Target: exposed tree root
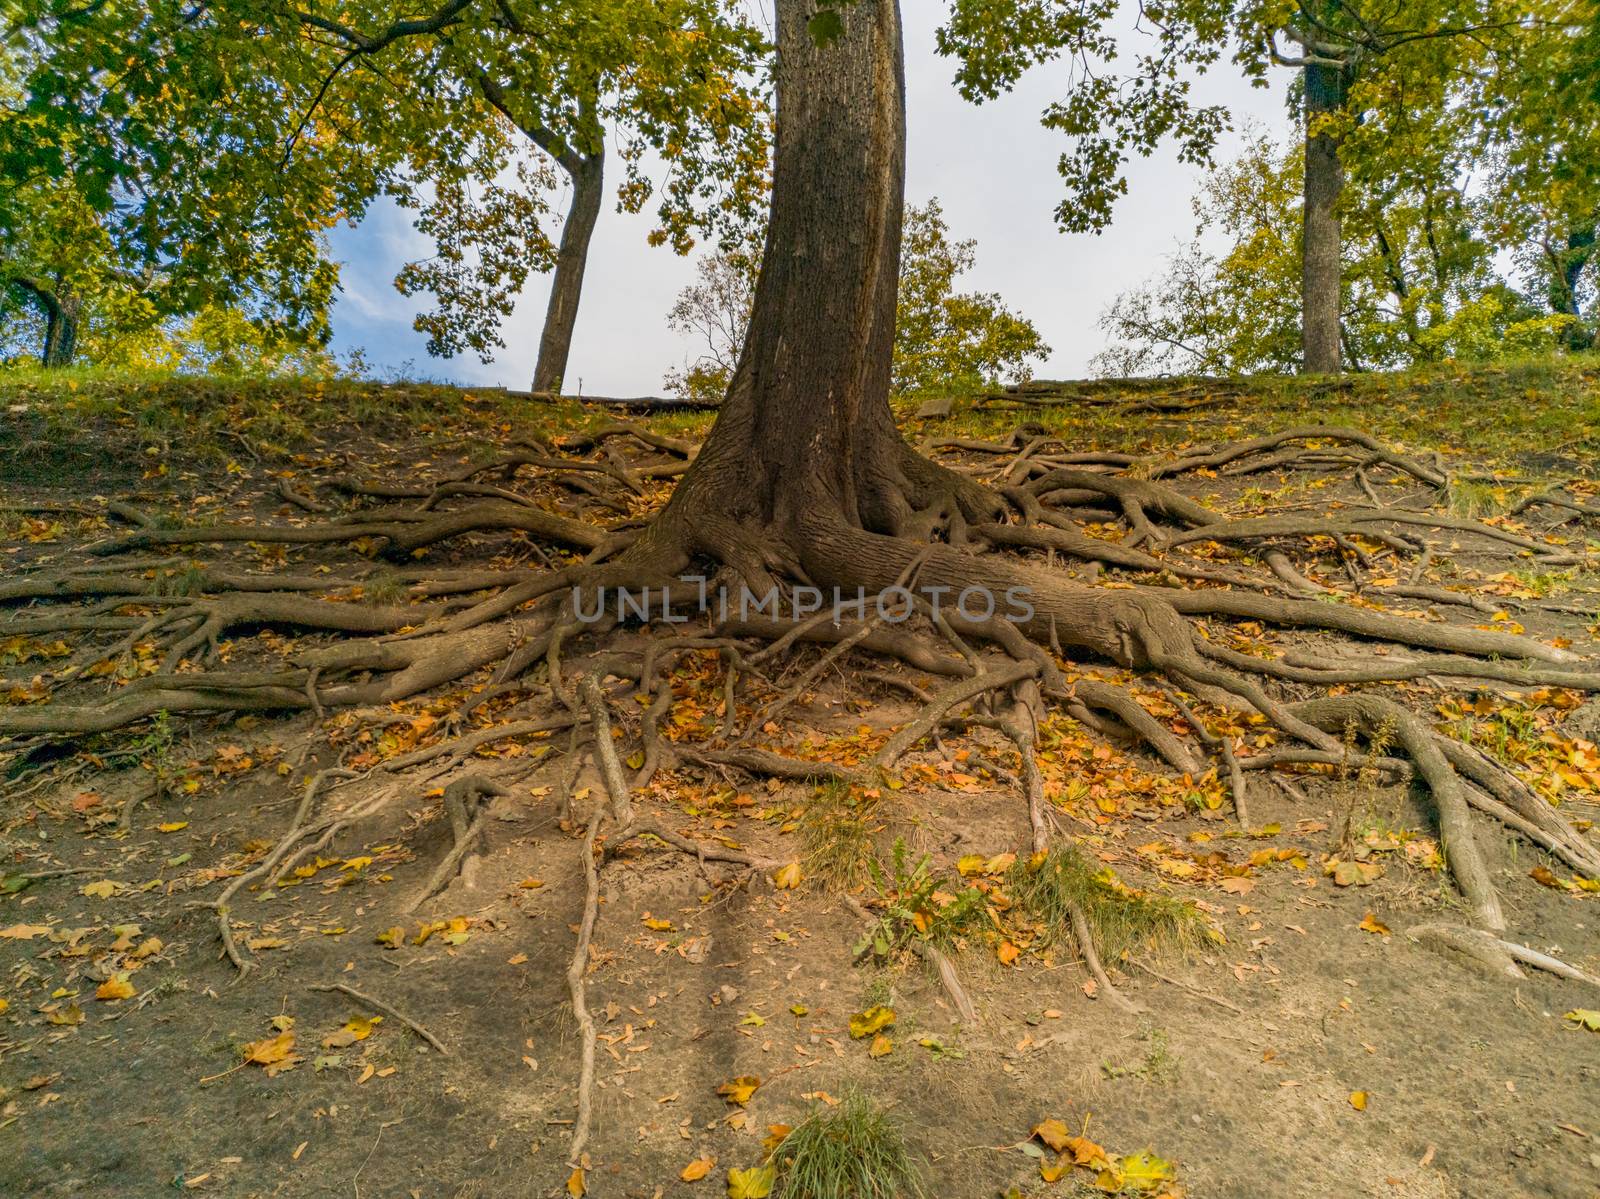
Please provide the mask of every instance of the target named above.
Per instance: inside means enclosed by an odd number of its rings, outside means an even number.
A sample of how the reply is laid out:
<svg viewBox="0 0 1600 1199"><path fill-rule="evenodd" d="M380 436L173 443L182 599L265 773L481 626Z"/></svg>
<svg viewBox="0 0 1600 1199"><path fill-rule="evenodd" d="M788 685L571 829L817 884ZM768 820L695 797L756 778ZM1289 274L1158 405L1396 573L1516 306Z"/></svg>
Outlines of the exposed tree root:
<svg viewBox="0 0 1600 1199"><path fill-rule="evenodd" d="M282 497L318 519L308 524L169 527L128 511L134 532L85 548L109 560L13 577L0 584L0 602L35 606L0 630L27 638L68 634L85 641L67 666L43 676L51 702L0 707L0 734L17 743L111 732L160 713L373 710L489 672L436 738L383 764L393 781L346 807L314 817L317 794L350 771L321 771L311 779L294 820L266 858L230 883L214 904L224 951L242 972L250 964L234 938L228 907L246 885L273 886L292 866L392 800L413 768L448 777L488 746L570 729L564 750L548 752L565 819L581 763L592 753L610 802L587 826L589 875L636 837L749 871L776 867L756 854L690 838L633 813L631 795L664 765L869 785L947 727L993 727L1012 742L1035 850L1047 846L1056 822L1037 765L1037 715L1054 703L1100 735L1147 750L1177 772L1198 773L1208 751L1222 763L1241 824L1249 824L1248 773L1301 763L1366 764L1423 781L1437 806L1446 860L1483 930L1506 924L1471 828L1474 808L1588 877L1600 876L1600 848L1511 773L1373 691L1306 699L1306 689L1454 679L1600 691L1594 660L1527 635L1373 608L1389 598L1484 613L1473 595L1427 582L1449 547L1430 534L1470 542L1475 554L1519 554L1544 567L1582 559L1514 528L1378 502L1371 482L1382 472L1428 497L1450 484L1442 465L1398 453L1359 431L1315 427L1164 457L1069 452L1035 429L998 443L949 438L927 444L1002 458L994 489L901 448L885 477L863 477L855 515L818 503L757 519L690 469L668 509L643 530L608 528L538 506L546 493L612 515L700 460L694 445L620 422L550 447L534 444L436 483L404 487L331 481L351 496L379 495L386 504L332 515L311 491ZM833 667L861 654L896 659L916 675L891 677L921 708L862 766L802 760L757 743ZM127 553L151 547L246 544L337 548L363 539L397 558L463 535L511 532L544 568L262 571ZM865 599L858 616L781 620L740 610L624 653L613 648L621 617L604 606L616 589L639 590L654 613L693 610L698 592L677 578L708 562L758 594L794 586L836 587ZM1189 472L1343 471L1367 499L1326 513L1228 517L1185 495L1173 482ZM689 651L720 654L725 669L721 733L699 744L670 740L668 665ZM1241 649L1193 617L1340 633L1416 652L1348 659ZM483 831L483 800L501 785L469 775L444 784L452 845L416 898L418 904L448 883ZM1180 693L1258 712L1281 742L1250 756L1208 729ZM275 668L217 668L226 638L264 628L307 635ZM1078 669L1098 660L1168 683L1189 736L1153 716L1127 687ZM98 695L86 665L123 660L136 648L161 660L158 671ZM912 625L875 618L871 602L909 584L947 596L942 611L919 600ZM600 682L608 675L637 683L643 711L617 728ZM1020 591L1031 611L1014 619L954 602L973 588L992 597ZM807 644L824 647L785 689L762 672ZM532 709L463 730L519 690L534 696ZM1406 755L1353 756L1341 738L1353 730ZM1082 929L1083 957L1111 1003L1123 1004ZM593 919L568 974L578 1011ZM645 760L629 781L616 742L636 735ZM771 691L740 733L739 688ZM1584 519L1592 507L1554 493L1529 500ZM586 553L585 562L552 566L542 545ZM1126 529L1120 540L1083 531L1086 518ZM1406 582L1375 588L1367 577L1382 569ZM1058 555L1090 566L1076 577L1056 566ZM579 618L599 597L601 619Z"/></svg>
<svg viewBox="0 0 1600 1199"><path fill-rule="evenodd" d="M413 912L450 882L460 870L463 860L479 839L487 816L487 798L509 796L508 790L496 782L478 775L471 775L453 781L444 789L443 804L452 830L453 844L413 900L406 905L405 912Z"/></svg>

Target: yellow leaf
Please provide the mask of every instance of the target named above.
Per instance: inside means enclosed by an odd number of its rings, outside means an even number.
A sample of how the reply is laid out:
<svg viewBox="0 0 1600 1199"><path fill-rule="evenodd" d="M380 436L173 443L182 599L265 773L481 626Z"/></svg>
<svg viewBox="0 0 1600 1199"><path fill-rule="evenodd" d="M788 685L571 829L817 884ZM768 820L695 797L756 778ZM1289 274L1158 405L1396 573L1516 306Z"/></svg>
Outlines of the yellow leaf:
<svg viewBox="0 0 1600 1199"><path fill-rule="evenodd" d="M1564 1018L1574 1022L1580 1026L1594 1032L1600 1032L1600 1011L1584 1009L1575 1009L1564 1014Z"/></svg>
<svg viewBox="0 0 1600 1199"><path fill-rule="evenodd" d="M1062 1121L1052 1118L1041 1122L1031 1130L1031 1134L1053 1150L1059 1152L1066 1148L1071 1138L1069 1131Z"/></svg>
<svg viewBox="0 0 1600 1199"><path fill-rule="evenodd" d="M792 1126L781 1124L768 1125L768 1136L763 1139L762 1148L769 1155L775 1151L787 1137L792 1130Z"/></svg>
<svg viewBox="0 0 1600 1199"><path fill-rule="evenodd" d="M869 1056L875 1059L889 1055L892 1051L893 1044L890 1038L884 1034L879 1033L874 1038L869 1048Z"/></svg>
<svg viewBox="0 0 1600 1199"><path fill-rule="evenodd" d="M1129 1191L1138 1194L1153 1192L1164 1183L1176 1178L1176 1167L1170 1162L1163 1160L1147 1150L1122 1158L1117 1172L1121 1175L1121 1188L1125 1193Z"/></svg>
<svg viewBox="0 0 1600 1199"><path fill-rule="evenodd" d="M1014 965L1020 954L1018 947L1009 940L1003 940L997 948L997 958L1003 965Z"/></svg>
<svg viewBox="0 0 1600 1199"><path fill-rule="evenodd" d="M1041 1179L1048 1184L1056 1182L1065 1174L1067 1167L1067 1162L1066 1158L1058 1156L1052 1164L1041 1157L1039 1163Z"/></svg>
<svg viewBox="0 0 1600 1199"><path fill-rule="evenodd" d="M1349 1103L1355 1110L1360 1111L1366 1110L1368 1099L1368 1094L1364 1091L1354 1091L1349 1094Z"/></svg>
<svg viewBox="0 0 1600 1199"><path fill-rule="evenodd" d="M852 1039L863 1039L895 1024L897 1015L891 1007L879 1005L853 1015L849 1019L849 1031Z"/></svg>
<svg viewBox="0 0 1600 1199"><path fill-rule="evenodd" d="M340 1029L324 1038L322 1043L324 1048L344 1048L370 1037L376 1025L382 1022L383 1016L368 1017L356 1017L351 1019Z"/></svg>
<svg viewBox="0 0 1600 1199"><path fill-rule="evenodd" d="M99 880L83 886L80 891L84 896L104 899L112 896L119 890L119 884L112 880Z"/></svg>
<svg viewBox="0 0 1600 1199"><path fill-rule="evenodd" d="M9 1009L9 1000L0 997L0 1015L2 1015Z"/></svg>
<svg viewBox="0 0 1600 1199"><path fill-rule="evenodd" d="M118 1001L131 998L136 994L136 990L124 975L118 974L100 984L95 993L95 999L102 1001Z"/></svg>
<svg viewBox="0 0 1600 1199"><path fill-rule="evenodd" d="M85 1017L78 1004L71 1004L67 1008L47 1013L46 1018L50 1024L69 1026L84 1023Z"/></svg>
<svg viewBox="0 0 1600 1199"><path fill-rule="evenodd" d="M41 925L16 924L0 930L0 938L9 939L30 940L35 936L50 933L49 927Z"/></svg>
<svg viewBox="0 0 1600 1199"><path fill-rule="evenodd" d="M585 1177L585 1170L581 1167L573 1169L566 1182L566 1189L573 1199L581 1199L586 1194Z"/></svg>
<svg viewBox="0 0 1600 1199"><path fill-rule="evenodd" d="M729 1105L744 1106L761 1084L760 1077L751 1075L737 1077L717 1087L717 1093L722 1096Z"/></svg>
<svg viewBox="0 0 1600 1199"><path fill-rule="evenodd" d="M530 877L521 881L518 885L520 889L537 889L544 886L544 881L541 879Z"/></svg>
<svg viewBox="0 0 1600 1199"><path fill-rule="evenodd" d="M1109 1164L1109 1159L1102 1147L1085 1137L1068 1137L1066 1148L1072 1153L1075 1164L1096 1169L1106 1168Z"/></svg>
<svg viewBox="0 0 1600 1199"><path fill-rule="evenodd" d="M245 1063L262 1065L270 1076L291 1067L301 1059L294 1053L295 1033L291 1029L272 1037L244 1045Z"/></svg>
<svg viewBox="0 0 1600 1199"><path fill-rule="evenodd" d="M157 826L159 831L163 833L174 833L188 827L189 823L188 821L163 823Z"/></svg>
<svg viewBox="0 0 1600 1199"><path fill-rule="evenodd" d="M740 1022L741 1026L756 1027L763 1027L767 1022L764 1017L753 1011L748 1011L743 1017Z"/></svg>
<svg viewBox="0 0 1600 1199"><path fill-rule="evenodd" d="M1388 937L1392 931L1370 912L1363 917L1358 927L1363 931Z"/></svg>
<svg viewBox="0 0 1600 1199"><path fill-rule="evenodd" d="M794 889L798 887L802 879L801 869L798 862L791 862L779 868L772 876L772 880L776 889Z"/></svg>
<svg viewBox="0 0 1600 1199"><path fill-rule="evenodd" d="M165 945L159 937L150 937L137 947L130 956L136 960L141 960L160 952Z"/></svg>
<svg viewBox="0 0 1600 1199"><path fill-rule="evenodd" d="M674 926L670 920L655 918L646 913L643 919L643 924L651 930L661 932L672 931Z"/></svg>
<svg viewBox="0 0 1600 1199"><path fill-rule="evenodd" d="M680 1179L685 1182L696 1182L706 1177L714 1166L714 1159L707 1157L702 1157L690 1162L680 1173Z"/></svg>
<svg viewBox="0 0 1600 1199"><path fill-rule="evenodd" d="M767 1199L771 1194L776 1178L775 1166L768 1165L743 1170L735 1168L729 1170L727 1190L728 1199Z"/></svg>
<svg viewBox="0 0 1600 1199"><path fill-rule="evenodd" d="M388 949L397 949L403 941L405 936L404 929L399 926L395 926L377 935L374 939L376 943L381 945Z"/></svg>

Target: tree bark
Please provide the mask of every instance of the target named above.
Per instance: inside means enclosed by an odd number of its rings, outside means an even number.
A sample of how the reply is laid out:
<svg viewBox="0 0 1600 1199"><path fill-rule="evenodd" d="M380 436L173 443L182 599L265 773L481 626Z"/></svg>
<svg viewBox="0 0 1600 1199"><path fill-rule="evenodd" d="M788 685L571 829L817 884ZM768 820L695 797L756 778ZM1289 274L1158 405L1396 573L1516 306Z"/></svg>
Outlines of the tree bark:
<svg viewBox="0 0 1600 1199"><path fill-rule="evenodd" d="M1583 272L1597 251L1596 226L1589 224L1569 230L1563 249L1557 250L1546 243L1546 253L1552 269L1548 295L1552 314L1581 317L1579 287ZM1562 333L1562 342L1568 350L1578 351L1590 348L1594 341L1593 333L1580 323L1573 323Z"/></svg>
<svg viewBox="0 0 1600 1199"><path fill-rule="evenodd" d="M604 191L603 151L590 155L567 154L558 159L573 183L572 201L564 223L532 385L534 392L553 392L561 388L565 379L591 239L602 206Z"/></svg>
<svg viewBox="0 0 1600 1199"><path fill-rule="evenodd" d="M1302 372L1309 374L1334 374L1340 370L1341 264L1341 228L1337 206L1343 186L1343 169L1339 157L1338 139L1326 132L1312 132L1319 119L1343 109L1345 86L1343 69L1312 63L1303 68L1306 137L1305 144L1302 267Z"/></svg>
<svg viewBox="0 0 1600 1199"><path fill-rule="evenodd" d="M718 420L674 501L688 505L708 488L718 491L725 516L782 530L824 509L855 526L892 532L900 525L906 502L898 477L902 447L888 403L901 239L905 148L904 80L898 7L894 0L861 0L840 10L845 32L827 45L816 46L806 26L811 7L807 0L778 0L777 112L771 212L748 332Z"/></svg>
<svg viewBox="0 0 1600 1199"><path fill-rule="evenodd" d="M45 330L40 352L40 363L46 368L70 366L76 354L82 311L81 301L59 283L51 286L32 278L17 278L12 281L36 301L43 310L45 318Z"/></svg>

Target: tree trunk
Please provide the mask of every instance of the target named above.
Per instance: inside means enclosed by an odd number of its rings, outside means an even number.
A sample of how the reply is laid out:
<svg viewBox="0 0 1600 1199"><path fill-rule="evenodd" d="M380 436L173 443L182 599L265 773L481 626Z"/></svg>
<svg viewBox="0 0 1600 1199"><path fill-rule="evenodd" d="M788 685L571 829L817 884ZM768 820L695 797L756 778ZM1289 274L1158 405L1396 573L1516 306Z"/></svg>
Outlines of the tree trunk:
<svg viewBox="0 0 1600 1199"><path fill-rule="evenodd" d="M710 484L728 505L726 516L782 529L824 509L855 526L891 532L902 523L906 501L898 477L902 446L888 403L901 239L905 148L904 80L898 7L895 0L861 0L840 10L845 32L825 46L816 45L806 27L813 6L805 0L778 0L777 114L771 215L746 340L719 418L681 491L686 502Z"/></svg>
<svg viewBox="0 0 1600 1199"><path fill-rule="evenodd" d="M1582 316L1579 289L1582 274L1597 250L1596 227L1592 224L1572 229L1567 235L1564 251L1546 250L1551 263L1552 276L1548 291L1550 307L1554 315ZM1594 341L1593 333L1577 321L1563 331L1562 342L1571 352L1590 348Z"/></svg>
<svg viewBox="0 0 1600 1199"><path fill-rule="evenodd" d="M1303 67L1305 117L1307 130L1305 145L1302 268L1302 372L1310 374L1334 374L1340 370L1341 262L1341 230L1337 205L1344 181L1337 138L1326 132L1311 133L1314 125L1322 116L1338 112L1343 106L1345 86L1343 69L1314 64Z"/></svg>
<svg viewBox="0 0 1600 1199"><path fill-rule="evenodd" d="M47 367L69 367L78 351L78 324L82 318L82 306L76 297L62 291L36 291L45 309L45 341L37 359Z"/></svg>
<svg viewBox="0 0 1600 1199"><path fill-rule="evenodd" d="M534 392L555 392L564 384L591 239L603 203L603 151L589 156L565 155L559 160L572 179L573 191L571 204L564 224L532 384Z"/></svg>
<svg viewBox="0 0 1600 1199"><path fill-rule="evenodd" d="M663 510L617 562L615 569L666 583L692 565L711 559L760 596L781 579L875 596L913 575L924 593L977 591L995 598L1018 590L1031 598L1032 613L1014 627L1026 637L1083 647L1131 667L1195 654L1185 624L1165 599L1065 582L1059 571L999 554L979 555L964 547L1005 528L1006 503L998 493L917 453L901 439L889 403L903 202L905 131L900 19L896 0L857 0L838 9L844 32L825 46L816 46L806 28L815 0L777 0L776 126L771 214L746 342L715 425ZM1012 637L999 620L986 620L977 636Z"/></svg>

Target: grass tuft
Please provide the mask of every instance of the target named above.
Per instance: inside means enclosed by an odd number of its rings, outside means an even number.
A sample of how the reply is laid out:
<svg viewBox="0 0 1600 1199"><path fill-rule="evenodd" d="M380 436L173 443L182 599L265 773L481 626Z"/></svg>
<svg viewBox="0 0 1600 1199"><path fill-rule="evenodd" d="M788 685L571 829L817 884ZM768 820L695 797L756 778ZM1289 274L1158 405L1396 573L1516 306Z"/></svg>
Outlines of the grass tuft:
<svg viewBox="0 0 1600 1199"><path fill-rule="evenodd" d="M775 1199L924 1199L920 1172L897 1124L866 1095L852 1090L836 1106L819 1108L785 1137L772 1154L778 1177Z"/></svg>
<svg viewBox="0 0 1600 1199"><path fill-rule="evenodd" d="M1057 846L1046 853L1011 867L1009 882L1011 895L1043 925L1052 939L1069 943L1074 939L1069 908L1075 904L1085 913L1097 950L1106 961L1117 961L1125 952L1143 949L1190 951L1207 937L1207 926L1197 909L1181 900L1129 889L1108 870L1095 868L1074 846Z"/></svg>
<svg viewBox="0 0 1600 1199"><path fill-rule="evenodd" d="M866 880L869 860L874 857L872 802L856 793L848 784L833 781L820 785L805 811L801 821L806 853L806 874L840 890L853 891Z"/></svg>

